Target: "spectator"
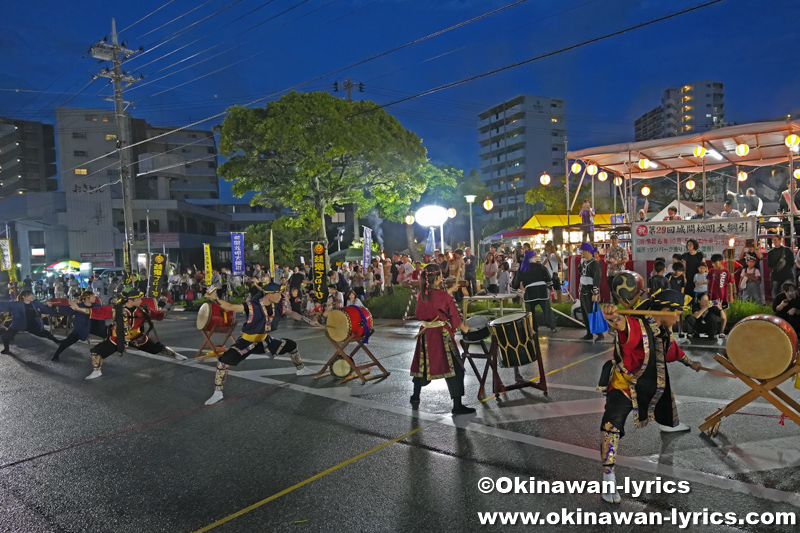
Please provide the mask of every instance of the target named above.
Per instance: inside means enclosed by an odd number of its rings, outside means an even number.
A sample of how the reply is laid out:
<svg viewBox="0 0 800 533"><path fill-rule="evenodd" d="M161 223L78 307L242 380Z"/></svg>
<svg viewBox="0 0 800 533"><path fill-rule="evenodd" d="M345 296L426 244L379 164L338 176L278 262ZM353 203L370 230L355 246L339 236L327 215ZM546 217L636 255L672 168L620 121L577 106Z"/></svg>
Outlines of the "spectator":
<svg viewBox="0 0 800 533"><path fill-rule="evenodd" d="M593 243L594 241L594 223L595 211L592 207L589 199L588 198L584 200L581 211L578 213L581 218L582 241Z"/></svg>
<svg viewBox="0 0 800 533"><path fill-rule="evenodd" d="M704 207L702 203L697 203L695 207L695 213L697 213L690 218L693 219L705 219L709 218L709 214L705 213L704 212Z"/></svg>
<svg viewBox="0 0 800 533"><path fill-rule="evenodd" d="M328 317L331 311L338 309L342 309L344 306L344 300L343 295L338 289L336 285L331 283L328 286L329 293L327 303L323 315L324 319Z"/></svg>
<svg viewBox="0 0 800 533"><path fill-rule="evenodd" d="M463 256L463 250L457 248L453 253L454 257L448 262L449 273L449 277L454 278L459 281L464 279L464 273L463 269L464 265Z"/></svg>
<svg viewBox="0 0 800 533"><path fill-rule="evenodd" d="M406 280L410 280L411 275L414 270L414 266L410 258L407 254L403 254L402 259L402 268L404 272Z"/></svg>
<svg viewBox="0 0 800 533"><path fill-rule="evenodd" d="M374 292L374 268L371 264L365 269L367 270L363 273L364 279L364 287L365 297L371 297Z"/></svg>
<svg viewBox="0 0 800 533"><path fill-rule="evenodd" d="M660 261L666 265L666 261L665 258L661 257L656 257L654 263L654 267L655 267L655 263ZM655 268L649 273L648 279L656 275L656 271Z"/></svg>
<svg viewBox="0 0 800 533"><path fill-rule="evenodd" d="M699 300L702 294L708 294L708 283L707 264L704 262L698 265L698 271L695 275L693 280L694 288L694 295L695 299Z"/></svg>
<svg viewBox="0 0 800 533"><path fill-rule="evenodd" d="M365 277L361 270L361 266L356 266L354 265L352 269L352 290L357 294L358 298L362 299L366 297L365 286L364 288Z"/></svg>
<svg viewBox="0 0 800 533"><path fill-rule="evenodd" d="M759 270L756 266L756 257L748 255L746 258L746 267L741 274L741 282L740 286L741 290L739 296L743 301L752 300L760 304L763 304L761 296L761 275Z"/></svg>
<svg viewBox="0 0 800 533"><path fill-rule="evenodd" d="M23 290L25 290L33 292L33 283L30 275L27 275L23 281Z"/></svg>
<svg viewBox="0 0 800 533"><path fill-rule="evenodd" d="M682 255L682 260L685 268L686 282L686 287L685 294L689 294L691 297L696 292L694 286L694 277L698 270L698 266L701 264L705 264L705 259L702 252L699 249L699 243L694 239L689 239L686 246L688 251Z"/></svg>
<svg viewBox="0 0 800 533"><path fill-rule="evenodd" d="M672 271L667 277L671 288L685 294L686 279L685 272L685 268L682 262L674 262L672 265Z"/></svg>
<svg viewBox="0 0 800 533"><path fill-rule="evenodd" d="M709 270L708 277L708 290L709 298L714 302L721 302L721 306L723 310L727 309L730 303L735 297L735 283L733 274L727 270L724 259L723 254L713 254L711 260L713 268Z"/></svg>
<svg viewBox="0 0 800 533"><path fill-rule="evenodd" d="M289 291L289 298L288 298L290 306L293 312L295 312L299 314L303 314L303 309L302 302L303 304L303 299L300 294L300 291L298 287L292 287Z"/></svg>
<svg viewBox="0 0 800 533"><path fill-rule="evenodd" d="M625 270L625 266L629 260L629 256L627 251L619 244L618 234L612 234L611 239L611 247L606 251L605 260L607 264L607 282L609 291L613 293L613 278L623 270Z"/></svg>
<svg viewBox="0 0 800 533"><path fill-rule="evenodd" d="M756 244L755 239L746 239L745 244L740 252L739 257L739 262L743 264L747 262L744 260L745 256L753 256L756 260L756 268L761 268L762 252ZM798 259L796 257L796 262Z"/></svg>
<svg viewBox="0 0 800 533"><path fill-rule="evenodd" d="M773 298L772 305L776 316L785 320L789 323L798 334L800 334L800 299L798 296L797 286L791 281L786 281L781 285L782 292L777 295Z"/></svg>
<svg viewBox="0 0 800 533"><path fill-rule="evenodd" d="M393 273L394 265L391 260L387 259L383 263L383 271L384 289L387 294L393 292L393 284L396 284L396 279Z"/></svg>
<svg viewBox="0 0 800 533"><path fill-rule="evenodd" d="M288 283L289 289L296 288L299 290L303 285L306 279L302 266L295 266L294 271L289 279Z"/></svg>
<svg viewBox="0 0 800 533"><path fill-rule="evenodd" d="M498 294L509 294L509 284L510 280L509 273L509 264L504 261L499 264L498 283Z"/></svg>
<svg viewBox="0 0 800 533"><path fill-rule="evenodd" d="M699 337L700 333L705 333L710 337L719 339L722 334L727 318L725 312L718 303L712 305L707 294L703 294L693 303L692 310L692 314L686 317L686 324L687 332L690 336Z"/></svg>
<svg viewBox="0 0 800 533"><path fill-rule="evenodd" d="M477 258L472 253L471 247L465 248L464 263L464 278L467 282L467 287L469 296L475 296L477 293L477 279L476 274Z"/></svg>
<svg viewBox="0 0 800 533"><path fill-rule="evenodd" d="M743 216L741 212L733 208L733 202L730 200L726 200L723 206L723 211L719 216L723 218L742 217Z"/></svg>
<svg viewBox="0 0 800 533"><path fill-rule="evenodd" d="M544 255L542 259L542 263L546 270L552 283L552 287L555 291L556 297L556 302L562 302L561 279L561 275L563 263L552 241L548 241L545 246ZM524 251L530 251L530 245L526 243L527 249ZM522 269L522 264L519 268ZM523 265L525 260L523 258Z"/></svg>
<svg viewBox="0 0 800 533"><path fill-rule="evenodd" d="M55 276L51 275L49 275L46 280L47 285L49 294L51 298L55 298Z"/></svg>
<svg viewBox="0 0 800 533"><path fill-rule="evenodd" d="M666 269L664 261L655 261L654 268L655 275L650 277L647 284L649 297L654 295L658 290L667 290L671 288L669 280L665 277Z"/></svg>
<svg viewBox="0 0 800 533"><path fill-rule="evenodd" d="M645 212L644 209L640 209L637 214L636 222L647 222L648 220Z"/></svg>
<svg viewBox="0 0 800 533"><path fill-rule="evenodd" d="M755 188L748 188L745 195L739 195L732 191L727 191L727 195L732 196L738 203L738 209L743 210L747 216L753 216L760 217L763 206L763 200L756 196Z"/></svg>
<svg viewBox="0 0 800 533"><path fill-rule="evenodd" d="M792 251L788 248L783 246L783 239L779 236L772 237L773 249L767 253L767 264L770 270L771 295L773 299L781 292L781 288L784 282L793 280L793 256Z"/></svg>
<svg viewBox="0 0 800 533"><path fill-rule="evenodd" d="M355 290L351 289L352 290L348 291L345 297L345 305L348 306L365 307L362 302Z"/></svg>
<svg viewBox="0 0 800 533"><path fill-rule="evenodd" d="M315 297L309 300L307 306L307 316L313 320L317 320L319 323L323 323L325 319L324 318L325 308L321 300Z"/></svg>
<svg viewBox="0 0 800 533"><path fill-rule="evenodd" d="M399 282L398 278L399 276L401 266L402 268L402 263L400 260L400 256L398 252L394 252L392 255L391 266L390 270L391 276L391 285L397 285Z"/></svg>
<svg viewBox="0 0 800 533"><path fill-rule="evenodd" d="M340 296L345 293L350 289L349 285L342 274L334 270L329 270L329 277L330 283L336 286L337 290L340 294Z"/></svg>
<svg viewBox="0 0 800 533"><path fill-rule="evenodd" d="M482 271L483 271L484 281L483 279L484 288L487 293L497 294L498 290L498 285L497 287L498 279L499 267L495 260L494 254L490 252L486 254L486 256Z"/></svg>
<svg viewBox="0 0 800 533"><path fill-rule="evenodd" d="M668 215L664 217L665 222L666 221L675 220L681 220L681 217L676 213L678 213L678 209L674 206L670 206L669 208L668 206Z"/></svg>
<svg viewBox="0 0 800 533"><path fill-rule="evenodd" d="M440 267L440 268L443 273L448 272L449 272L447 259L445 255L441 252L436 255L437 259L437 263Z"/></svg>

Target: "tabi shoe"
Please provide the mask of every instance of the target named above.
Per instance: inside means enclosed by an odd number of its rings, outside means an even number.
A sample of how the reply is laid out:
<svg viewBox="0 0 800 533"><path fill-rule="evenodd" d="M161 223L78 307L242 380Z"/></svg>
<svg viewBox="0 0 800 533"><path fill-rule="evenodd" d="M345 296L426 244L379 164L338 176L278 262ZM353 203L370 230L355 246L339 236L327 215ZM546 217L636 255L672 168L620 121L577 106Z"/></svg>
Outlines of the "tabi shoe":
<svg viewBox="0 0 800 533"><path fill-rule="evenodd" d="M214 404L222 400L223 398L223 392L221 391L215 391L210 398L206 401L204 405L209 406Z"/></svg>
<svg viewBox="0 0 800 533"><path fill-rule="evenodd" d="M683 423L679 423L679 425L674 427L658 424L660 431L665 433L690 431L690 427Z"/></svg>
<svg viewBox="0 0 800 533"><path fill-rule="evenodd" d="M189 359L187 357L180 354L174 350L166 346L162 352L163 353L167 355L170 355L175 359L179 361L185 361Z"/></svg>
<svg viewBox="0 0 800 533"><path fill-rule="evenodd" d="M59 362L60 360L60 356L58 355L54 355L51 359L52 362Z"/></svg>
<svg viewBox="0 0 800 533"><path fill-rule="evenodd" d="M307 376L316 375L317 372L307 367L303 367L305 368L299 369L297 370L296 375L299 376Z"/></svg>
<svg viewBox="0 0 800 533"><path fill-rule="evenodd" d="M723 346L725 342L726 338L726 335L722 334L719 334L717 337L717 342L718 346Z"/></svg>
<svg viewBox="0 0 800 533"><path fill-rule="evenodd" d="M1 351L0 350L0 354L11 355L9 356L14 355L10 350L9 348L6 348Z"/></svg>
<svg viewBox="0 0 800 533"><path fill-rule="evenodd" d="M605 338L603 334L602 333L597 335L594 341L597 342L601 342L605 340Z"/></svg>
<svg viewBox="0 0 800 533"><path fill-rule="evenodd" d="M420 402L420 398L421 397L412 395L410 398L410 402L413 409L417 409L419 406Z"/></svg>
<svg viewBox="0 0 800 533"><path fill-rule="evenodd" d="M618 504L621 502L621 498L616 488L616 480L614 472L609 474L603 473L603 488L602 499L609 503L614 503ZM605 492L605 488L606 482L610 482L614 484L615 488L613 493Z"/></svg>
<svg viewBox="0 0 800 533"><path fill-rule="evenodd" d="M451 415L463 415L472 414L476 413L476 409L462 405L454 407L451 411Z"/></svg>
<svg viewBox="0 0 800 533"><path fill-rule="evenodd" d="M593 335L591 334L587 334L585 335L578 340L587 341L592 341L593 339Z"/></svg>
<svg viewBox="0 0 800 533"><path fill-rule="evenodd" d="M86 377L85 380L90 380L98 378L102 376L102 371L100 370L94 370L91 374Z"/></svg>

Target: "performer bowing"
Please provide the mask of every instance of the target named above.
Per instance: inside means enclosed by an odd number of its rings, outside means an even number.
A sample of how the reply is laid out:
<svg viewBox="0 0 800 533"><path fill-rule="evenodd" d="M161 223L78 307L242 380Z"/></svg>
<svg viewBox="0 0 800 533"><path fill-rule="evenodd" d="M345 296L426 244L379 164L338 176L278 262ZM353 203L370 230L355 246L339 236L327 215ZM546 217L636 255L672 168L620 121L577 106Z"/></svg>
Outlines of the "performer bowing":
<svg viewBox="0 0 800 533"><path fill-rule="evenodd" d="M610 376L606 371L601 378L600 388L606 388L606 403L601 425L601 459L603 463L603 481L611 481L616 486L614 470L619 441L624 434L624 426L629 414L633 411L635 428L645 427L649 421L655 421L663 432L689 431L689 427L679 422L675 401L671 389L666 363L678 361L698 372L701 368L700 362L692 362L674 341L671 328L678 320L683 310L685 295L672 289L659 291L637 308L653 311L672 311L669 316L623 317L619 316L616 305L603 305L602 312L612 331L616 332L614 357L607 363L611 368ZM601 495L606 502L620 503L620 496L616 490Z"/></svg>
<svg viewBox="0 0 800 533"><path fill-rule="evenodd" d="M432 380L444 378L453 402L452 415L458 415L475 413L475 409L463 405L461 399L464 394L464 370L461 364L458 349L454 339L455 331L459 329L463 332L469 331L469 327L462 322L454 299L447 291L437 288L442 280L442 271L437 263L426 266L420 278L420 290L418 294L415 316L423 322L417 337L417 342L410 372L413 377L414 391L409 401L415 409L419 406L421 388Z"/></svg>
<svg viewBox="0 0 800 533"><path fill-rule="evenodd" d="M10 349L10 343L18 333L26 331L33 335L51 340L56 343L61 342L45 329L41 314L51 314L50 303L42 303L35 300L35 295L31 290L25 289L20 292L16 302L0 302L0 312L10 312L12 319L10 326L2 335L3 349L0 353L8 355L13 355Z"/></svg>
<svg viewBox="0 0 800 533"><path fill-rule="evenodd" d="M296 342L290 339L277 339L270 336L270 332L276 330L282 317L286 315L296 320L301 320L315 326L319 325L316 321L312 321L292 311L281 290L281 286L276 283L270 283L262 287L256 285L259 290L250 301L242 304L231 304L218 299L213 288L207 296L226 311L240 312L245 313L248 317L240 336L232 347L219 356L215 379L214 392L204 405L212 405L223 399L223 387L227 377L229 367L237 365L253 353L260 354L269 353L271 357L281 354L289 354L297 369L297 376L315 375L315 371L305 368L299 355Z"/></svg>
<svg viewBox="0 0 800 533"><path fill-rule="evenodd" d="M180 361L184 361L188 358L161 343L149 338L142 330L144 324L152 319L160 321L165 317L164 313L157 311L152 311L149 307L141 305L144 294L137 289L130 289L122 293L121 297L114 306L108 306L85 308L78 306L71 307L76 311L86 314L93 320L101 320L112 319L112 328L110 337L91 349L93 370L85 379L90 380L102 376L102 363L104 359L116 352L122 355L128 346L153 354L159 353L165 355L169 355Z"/></svg>
<svg viewBox="0 0 800 533"><path fill-rule="evenodd" d="M105 340L108 336L108 329L105 323L105 320L93 319L82 310L102 307L97 301L97 297L95 293L89 290L85 290L80 296L77 301L70 301L70 314L74 315L74 320L73 329L66 338L62 341L50 361L59 361L59 356L65 349L79 341L85 341L91 333L92 334Z"/></svg>

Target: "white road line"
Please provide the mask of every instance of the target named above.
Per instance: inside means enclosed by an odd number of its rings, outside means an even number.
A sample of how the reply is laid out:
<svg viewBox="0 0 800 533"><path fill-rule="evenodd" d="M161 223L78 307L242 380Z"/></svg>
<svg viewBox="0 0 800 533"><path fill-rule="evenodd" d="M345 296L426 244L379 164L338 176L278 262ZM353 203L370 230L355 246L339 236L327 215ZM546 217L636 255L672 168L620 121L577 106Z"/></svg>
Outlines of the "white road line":
<svg viewBox="0 0 800 533"><path fill-rule="evenodd" d="M456 419L438 414L380 403L356 397L342 395L329 388L319 389L248 374L242 378L320 397L352 404L453 427L526 444L599 462L599 453L597 449L583 447L506 430L458 418ZM617 456L617 465L660 475L664 475L721 489L745 494L777 502L787 503L800 508L800 494L792 492L771 489L759 484L747 483L690 469L655 463L642 458ZM214 366L200 364L196 361L180 362L173 359L134 350L129 352L153 359L215 372ZM213 387L209 381L209 390Z"/></svg>

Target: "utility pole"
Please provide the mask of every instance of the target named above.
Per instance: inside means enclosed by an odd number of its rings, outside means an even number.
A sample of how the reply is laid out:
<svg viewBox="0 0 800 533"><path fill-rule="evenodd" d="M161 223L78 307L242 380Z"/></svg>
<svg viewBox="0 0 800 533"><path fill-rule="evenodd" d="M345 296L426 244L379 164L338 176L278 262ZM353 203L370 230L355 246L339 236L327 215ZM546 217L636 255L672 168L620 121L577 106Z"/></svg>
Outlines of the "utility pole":
<svg viewBox="0 0 800 533"><path fill-rule="evenodd" d="M132 178L130 171L132 164L132 154L130 150L130 124L126 114L124 104L131 104L123 100L123 89L127 88L137 81L141 81L144 77L135 78L121 69L122 62L143 49L133 50L125 48L125 43L119 44L115 21L112 18L112 43L107 45L107 38L97 43L90 48L90 53L94 58L112 62L112 70L105 68L94 77L106 77L112 80L114 87L114 99L107 97L103 99L115 102L115 112L118 132L117 145L120 163L120 175L122 187L123 212L125 228L125 240L130 246L131 272L138 272L136 256L133 250L133 242L134 238L132 206L133 195Z"/></svg>
<svg viewBox="0 0 800 533"><path fill-rule="evenodd" d="M334 82L334 93L342 90L346 91L347 95L347 100L352 102L352 91L357 88L359 92L364 92L364 82L353 82L349 77L342 83L338 81Z"/></svg>

